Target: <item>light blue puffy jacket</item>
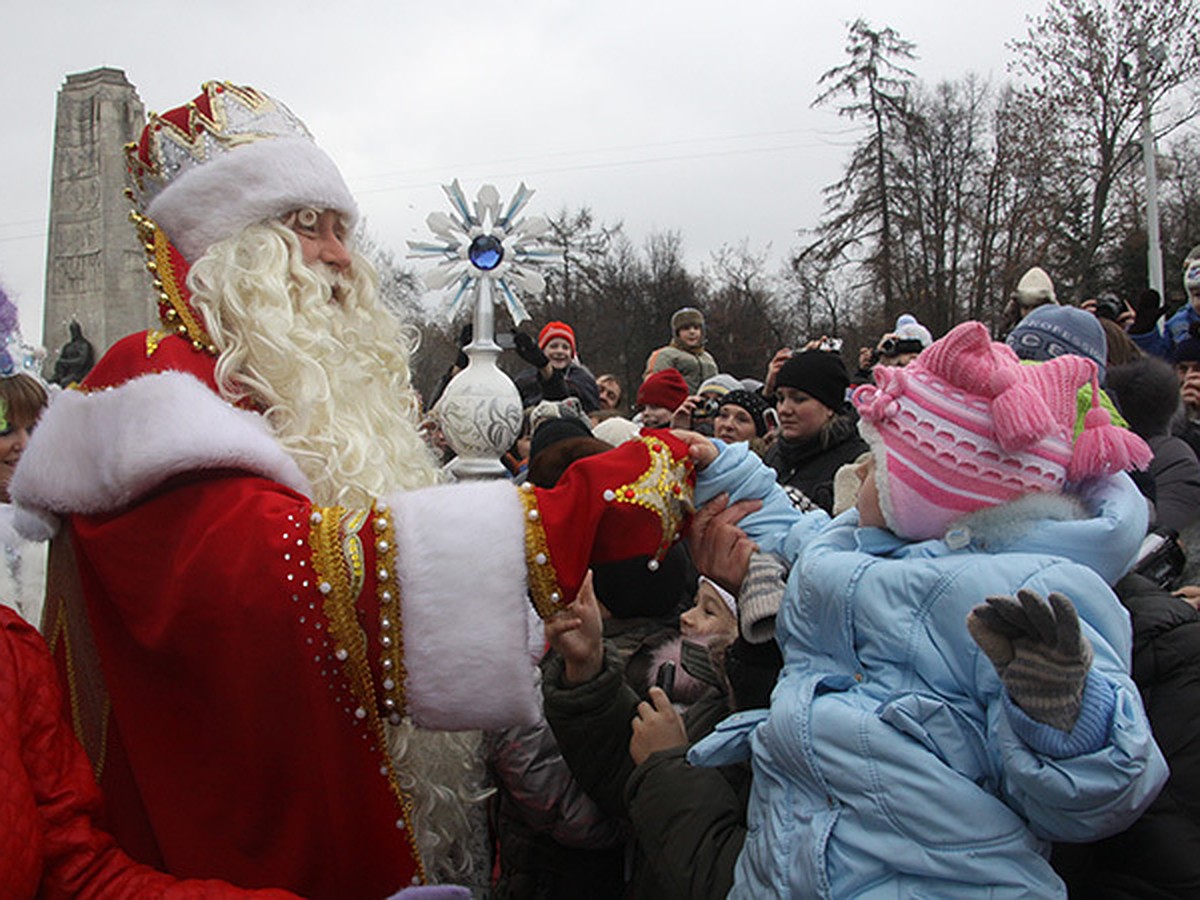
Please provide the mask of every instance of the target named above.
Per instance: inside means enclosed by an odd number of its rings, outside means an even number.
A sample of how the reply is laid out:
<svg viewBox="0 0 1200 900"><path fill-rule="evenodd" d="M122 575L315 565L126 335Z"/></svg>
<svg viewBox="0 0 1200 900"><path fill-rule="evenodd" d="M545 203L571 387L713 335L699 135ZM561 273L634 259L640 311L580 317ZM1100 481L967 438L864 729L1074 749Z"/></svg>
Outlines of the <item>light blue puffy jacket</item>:
<svg viewBox="0 0 1200 900"><path fill-rule="evenodd" d="M764 508L740 523L764 550L781 554L792 566L776 633L785 662L768 710L743 712L726 720L689 755L695 764L722 764L751 756L754 773L746 843L738 861L732 897L1065 897L1064 888L1046 860L1049 840L1093 840L1126 828L1156 796L1168 774L1128 671L1131 639L1128 617L1108 586L1130 566L1146 527L1146 505L1125 475L1097 482L1084 497L1092 518L1055 519L1064 505L1058 497L991 514L986 534L964 535L954 550L943 540L907 543L882 528L860 528L854 509L831 521L823 512L798 514L774 485L774 475L740 444L721 449L723 453L698 478L697 504L725 491L734 499L764 498ZM1105 717L1083 753L1075 746L1051 756L1040 736L1064 734L1031 721L1006 698L1001 681L964 626L968 611L987 597L1028 587L1043 595L1059 590L1074 601L1095 654L1084 707Z"/></svg>

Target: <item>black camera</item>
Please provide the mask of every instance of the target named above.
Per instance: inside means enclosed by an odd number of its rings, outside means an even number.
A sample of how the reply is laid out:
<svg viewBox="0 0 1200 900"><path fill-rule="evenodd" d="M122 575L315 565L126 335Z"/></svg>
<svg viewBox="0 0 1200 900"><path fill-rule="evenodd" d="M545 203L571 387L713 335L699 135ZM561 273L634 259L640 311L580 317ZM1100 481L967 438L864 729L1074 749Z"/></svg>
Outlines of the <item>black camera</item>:
<svg viewBox="0 0 1200 900"><path fill-rule="evenodd" d="M1168 589L1182 573L1186 562L1186 556L1177 538L1177 533L1172 529L1161 527L1153 530L1144 539L1134 566L1134 572L1151 580L1164 589Z"/></svg>
<svg viewBox="0 0 1200 900"><path fill-rule="evenodd" d="M879 356L891 358L910 353L920 353L923 349L923 344L919 339L911 338L888 337L879 344L877 352Z"/></svg>
<svg viewBox="0 0 1200 900"><path fill-rule="evenodd" d="M1116 321L1122 312L1124 312L1124 305L1114 294L1105 294L1095 299L1095 315L1101 318Z"/></svg>
<svg viewBox="0 0 1200 900"><path fill-rule="evenodd" d="M715 398L705 398L695 406L692 415L693 419L709 418L715 416L720 406L719 400Z"/></svg>

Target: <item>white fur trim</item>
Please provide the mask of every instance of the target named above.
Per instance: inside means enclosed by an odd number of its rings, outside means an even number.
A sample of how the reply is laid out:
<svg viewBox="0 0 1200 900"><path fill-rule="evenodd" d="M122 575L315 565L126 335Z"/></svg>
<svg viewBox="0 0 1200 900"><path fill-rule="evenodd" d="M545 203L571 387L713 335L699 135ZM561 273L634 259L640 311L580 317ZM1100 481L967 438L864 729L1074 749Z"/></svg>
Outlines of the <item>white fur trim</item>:
<svg viewBox="0 0 1200 900"><path fill-rule="evenodd" d="M528 652L530 637L524 550L523 510L512 484L505 482L462 484L394 494L385 500L394 513L397 567L401 593L408 708L413 719L420 727L444 730L475 728L492 729L533 724L538 716L536 672Z"/></svg>
<svg viewBox="0 0 1200 900"><path fill-rule="evenodd" d="M357 206L334 161L311 141L300 137L258 141L227 152L182 173L151 201L145 213L163 229L186 260L194 263L212 243L234 235L247 225L278 217L302 206L338 210L347 216L350 230L358 216Z"/></svg>
<svg viewBox="0 0 1200 900"><path fill-rule="evenodd" d="M52 515L105 513L124 509L175 475L209 469L234 469L270 478L307 495L310 485L294 461L277 442L260 415L231 406L193 376L175 371L142 376L113 389L89 393L65 391L52 399L25 451L9 488L13 499L24 510L17 523L23 534L28 523L35 532L38 519L47 524Z"/></svg>
<svg viewBox="0 0 1200 900"><path fill-rule="evenodd" d="M53 514L38 510L15 507L13 515L13 529L28 541L43 542L49 541L56 536L61 526L61 520Z"/></svg>

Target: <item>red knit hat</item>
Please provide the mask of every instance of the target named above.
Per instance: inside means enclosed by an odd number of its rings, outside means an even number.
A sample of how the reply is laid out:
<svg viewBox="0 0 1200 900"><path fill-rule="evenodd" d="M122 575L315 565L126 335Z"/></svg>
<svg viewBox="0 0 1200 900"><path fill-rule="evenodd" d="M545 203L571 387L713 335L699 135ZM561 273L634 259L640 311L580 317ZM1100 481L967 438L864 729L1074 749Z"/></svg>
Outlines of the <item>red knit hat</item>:
<svg viewBox="0 0 1200 900"><path fill-rule="evenodd" d="M689 395L687 384L681 374L675 368L669 368L653 374L644 381L638 391L637 400L638 406L657 406L675 410Z"/></svg>
<svg viewBox="0 0 1200 900"><path fill-rule="evenodd" d="M577 356L577 346L574 331L568 324L560 321L551 321L545 325L538 335L538 347L543 350L552 339L559 338L564 339L570 344L572 355Z"/></svg>

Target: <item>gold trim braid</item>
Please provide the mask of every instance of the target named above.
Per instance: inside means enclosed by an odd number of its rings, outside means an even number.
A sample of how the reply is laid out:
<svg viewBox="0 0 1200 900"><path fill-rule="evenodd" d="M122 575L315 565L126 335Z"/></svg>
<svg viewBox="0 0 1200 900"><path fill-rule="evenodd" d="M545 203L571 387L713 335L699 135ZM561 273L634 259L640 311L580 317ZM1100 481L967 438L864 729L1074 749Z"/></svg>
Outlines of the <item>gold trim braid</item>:
<svg viewBox="0 0 1200 900"><path fill-rule="evenodd" d="M355 513L348 513L343 507L321 507L314 505L311 512L309 541L318 589L324 597L323 611L329 624L329 632L351 689L359 705L354 714L365 721L374 736L386 766L388 783L403 813L404 828L421 884L427 883L426 870L416 842L413 800L400 784L397 770L388 750L387 736L377 701L367 648L367 636L357 620L356 593L352 591L352 567L344 554L343 525L354 523ZM390 567L385 573L389 581L391 574Z"/></svg>
<svg viewBox="0 0 1200 900"><path fill-rule="evenodd" d="M525 522L524 539L527 577L531 601L539 616L545 619L566 608L556 570L551 559L545 530L538 508L537 499L532 485L527 483L517 492L525 511Z"/></svg>

